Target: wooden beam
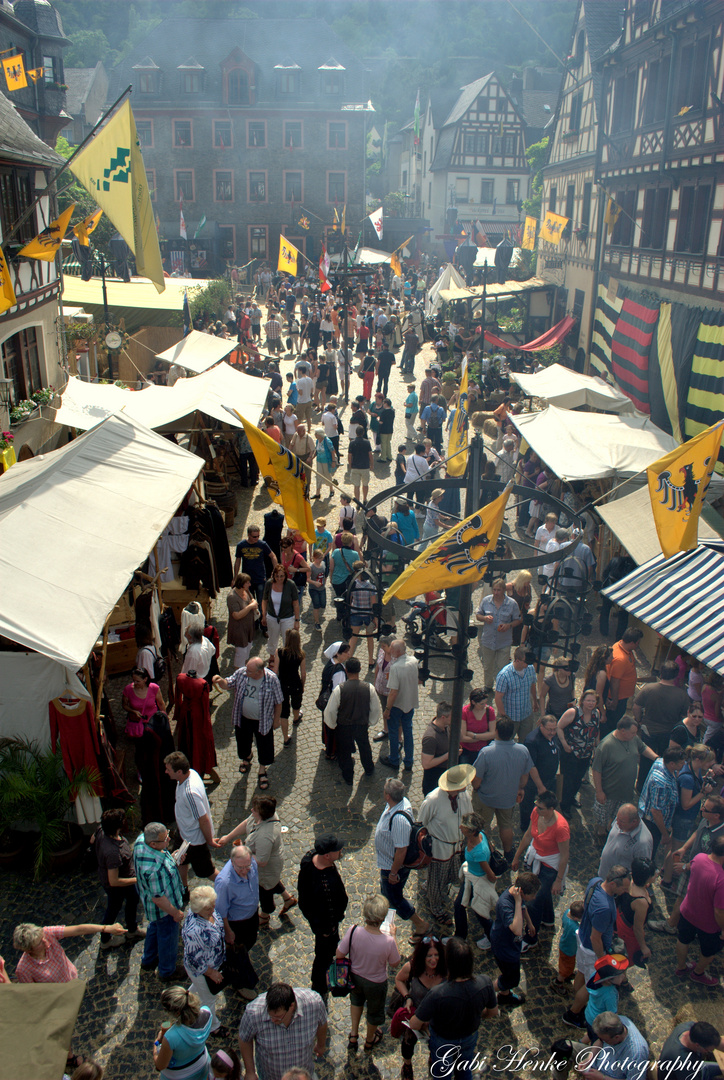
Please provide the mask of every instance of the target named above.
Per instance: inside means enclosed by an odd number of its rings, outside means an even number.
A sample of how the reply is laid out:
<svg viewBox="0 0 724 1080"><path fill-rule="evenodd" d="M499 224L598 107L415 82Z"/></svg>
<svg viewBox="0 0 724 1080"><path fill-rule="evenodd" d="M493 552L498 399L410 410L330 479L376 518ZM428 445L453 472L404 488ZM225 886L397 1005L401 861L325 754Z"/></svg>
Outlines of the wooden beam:
<svg viewBox="0 0 724 1080"><path fill-rule="evenodd" d="M103 691L108 645L109 624L112 613L109 613L104 625L102 647L102 653L96 702L96 720L100 723L101 709L101 703Z"/></svg>

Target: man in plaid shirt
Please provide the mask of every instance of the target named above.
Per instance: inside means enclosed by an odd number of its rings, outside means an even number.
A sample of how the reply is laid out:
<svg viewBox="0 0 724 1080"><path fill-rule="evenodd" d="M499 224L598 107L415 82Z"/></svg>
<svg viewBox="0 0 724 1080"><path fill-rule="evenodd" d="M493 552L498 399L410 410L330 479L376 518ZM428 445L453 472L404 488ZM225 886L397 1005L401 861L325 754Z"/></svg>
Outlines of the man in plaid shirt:
<svg viewBox="0 0 724 1080"><path fill-rule="evenodd" d="M177 980L176 961L180 928L180 924L183 920L184 892L178 867L168 851L169 829L161 823L151 822L145 826L144 831L136 840L133 850L133 857L137 888L148 922L148 926L141 966L142 970L151 970L158 965L160 980L169 982Z"/></svg>
<svg viewBox="0 0 724 1080"><path fill-rule="evenodd" d="M256 1076L254 1045L255 1040L257 1058L263 1065L264 1080L280 1080L285 1072L293 1067L305 1069L311 1077L314 1073L314 1055L324 1055L327 1032L327 1013L321 996L312 990L296 988L281 982L272 985L267 992L246 1006L239 1028L239 1048L246 1076Z"/></svg>

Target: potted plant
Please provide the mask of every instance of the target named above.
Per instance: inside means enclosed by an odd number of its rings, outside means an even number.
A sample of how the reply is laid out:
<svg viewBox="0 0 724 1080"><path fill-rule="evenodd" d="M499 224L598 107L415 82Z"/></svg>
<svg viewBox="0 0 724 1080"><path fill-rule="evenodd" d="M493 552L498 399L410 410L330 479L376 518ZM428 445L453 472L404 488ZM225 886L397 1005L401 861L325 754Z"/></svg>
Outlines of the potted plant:
<svg viewBox="0 0 724 1080"><path fill-rule="evenodd" d="M41 749L37 742L19 738L2 740L0 744L0 815L9 837L22 836L24 848L29 851L33 861L34 876L37 881L45 870L61 870L75 862L80 856L84 843L84 836L79 826L69 818L73 798L80 788L91 788L98 775L84 768L70 780L64 772L61 753Z"/></svg>
<svg viewBox="0 0 724 1080"><path fill-rule="evenodd" d="M446 401L449 402L456 390L459 380L458 375L452 371L446 371L442 377L442 394Z"/></svg>

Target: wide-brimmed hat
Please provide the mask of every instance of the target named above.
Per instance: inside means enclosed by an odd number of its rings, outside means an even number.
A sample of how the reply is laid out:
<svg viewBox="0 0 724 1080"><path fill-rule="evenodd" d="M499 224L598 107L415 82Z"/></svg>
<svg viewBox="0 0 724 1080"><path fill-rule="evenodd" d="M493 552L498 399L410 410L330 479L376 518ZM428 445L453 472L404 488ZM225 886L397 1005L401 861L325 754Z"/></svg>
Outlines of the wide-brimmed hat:
<svg viewBox="0 0 724 1080"><path fill-rule="evenodd" d="M630 965L629 959L622 954L606 954L596 960L594 966L595 970L593 975L589 979L586 984L588 988L594 988L598 986L606 980L621 974L627 970Z"/></svg>
<svg viewBox="0 0 724 1080"><path fill-rule="evenodd" d="M449 792L465 789L476 774L476 770L474 766L465 764L454 766L443 773L438 782L438 788Z"/></svg>

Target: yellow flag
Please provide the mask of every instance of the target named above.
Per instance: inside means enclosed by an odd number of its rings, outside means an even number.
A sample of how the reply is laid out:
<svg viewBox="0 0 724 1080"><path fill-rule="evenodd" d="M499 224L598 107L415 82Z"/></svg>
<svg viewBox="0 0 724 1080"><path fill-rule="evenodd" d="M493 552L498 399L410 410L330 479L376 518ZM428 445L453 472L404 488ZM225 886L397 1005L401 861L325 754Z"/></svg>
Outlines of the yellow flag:
<svg viewBox="0 0 724 1080"><path fill-rule="evenodd" d="M90 193L134 252L138 274L150 278L159 293L165 290L162 262L144 165L130 103L126 101L108 123L73 161L70 167L78 179Z"/></svg>
<svg viewBox="0 0 724 1080"><path fill-rule="evenodd" d="M390 261L391 269L394 274L401 277L403 272L401 267L400 258L403 250L414 238L414 234L413 234L391 254Z"/></svg>
<svg viewBox="0 0 724 1080"><path fill-rule="evenodd" d="M535 246L536 230L536 219L527 215L525 219L523 240L521 245L523 249L534 250Z"/></svg>
<svg viewBox="0 0 724 1080"><path fill-rule="evenodd" d="M472 514L435 541L413 562L409 565L390 587L383 598L384 605L394 596L405 600L431 590L438 590L481 581L488 566L485 556L488 550L495 547L503 521L504 513L512 485L508 486L495 500Z"/></svg>
<svg viewBox="0 0 724 1080"><path fill-rule="evenodd" d="M102 215L103 211L99 209L74 226L72 231L82 246L89 246L89 236L96 227Z"/></svg>
<svg viewBox="0 0 724 1080"><path fill-rule="evenodd" d="M346 228L346 205L344 203L341 218L341 224L340 228L342 233L345 234Z"/></svg>
<svg viewBox="0 0 724 1080"><path fill-rule="evenodd" d="M297 273L297 260L299 253L298 249L284 237L280 235L280 241L278 261L278 271L282 272L286 272L295 277Z"/></svg>
<svg viewBox="0 0 724 1080"><path fill-rule="evenodd" d="M27 87L27 82L22 55L17 54L10 57L4 58L2 62L8 88L11 91Z"/></svg>
<svg viewBox="0 0 724 1080"><path fill-rule="evenodd" d="M34 82L36 82L43 77L44 71L44 67L37 67L39 68L29 69L26 71L26 75L30 77Z"/></svg>
<svg viewBox="0 0 724 1080"><path fill-rule="evenodd" d="M248 422L237 411L233 410L242 423L268 491L274 501L282 505L289 527L297 530L310 543L315 540L315 527L308 495L311 475L297 456L260 431L258 427Z"/></svg>
<svg viewBox="0 0 724 1080"><path fill-rule="evenodd" d="M8 265L4 256L2 249L0 247L0 313L5 311L14 306L17 302Z"/></svg>
<svg viewBox="0 0 724 1080"><path fill-rule="evenodd" d="M653 516L662 552L667 559L679 551L685 551L697 547L698 523L704 499L718 456L724 430L724 421L721 421L658 460L646 469Z"/></svg>
<svg viewBox="0 0 724 1080"><path fill-rule="evenodd" d="M448 444L448 458L446 467L447 475L459 477L464 474L468 456L468 428L469 424L468 407L468 374L467 359L463 359L462 376L459 389L458 402L455 411Z"/></svg>
<svg viewBox="0 0 724 1080"><path fill-rule="evenodd" d="M540 230L540 239L545 240L555 245L558 245L563 231L569 222L568 218L549 212L546 215Z"/></svg>
<svg viewBox="0 0 724 1080"><path fill-rule="evenodd" d="M333 222L332 227L333 231L337 231L339 227L339 215L336 206L333 211Z"/></svg>
<svg viewBox="0 0 724 1080"><path fill-rule="evenodd" d="M604 218L604 223L608 228L609 237L622 211L612 198L609 198L607 202Z"/></svg>
<svg viewBox="0 0 724 1080"><path fill-rule="evenodd" d="M37 259L49 262L53 260L61 244L67 230L75 206L75 202L61 214L58 218L53 221L34 239L19 251L20 256Z"/></svg>

